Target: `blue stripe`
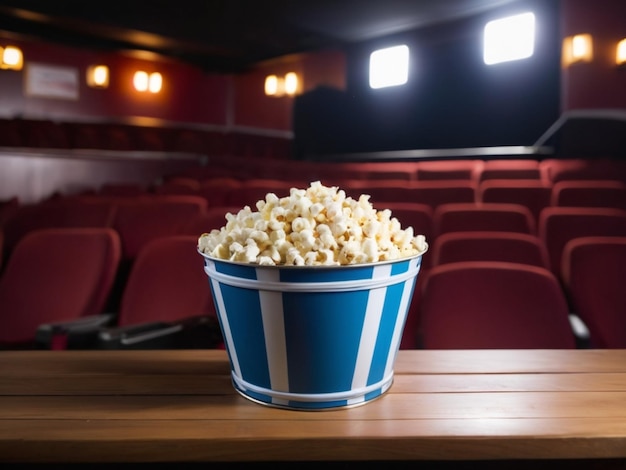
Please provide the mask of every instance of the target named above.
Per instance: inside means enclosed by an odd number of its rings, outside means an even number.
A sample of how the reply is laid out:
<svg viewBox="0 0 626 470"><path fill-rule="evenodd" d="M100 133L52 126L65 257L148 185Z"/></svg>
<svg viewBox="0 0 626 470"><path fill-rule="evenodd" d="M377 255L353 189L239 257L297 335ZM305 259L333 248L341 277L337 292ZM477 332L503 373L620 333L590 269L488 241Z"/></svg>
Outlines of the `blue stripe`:
<svg viewBox="0 0 626 470"><path fill-rule="evenodd" d="M328 393L350 390L368 297L368 291L329 293L325 294L287 293L283 294L287 348L289 383L289 391L293 393Z"/></svg>
<svg viewBox="0 0 626 470"><path fill-rule="evenodd" d="M256 265L251 265L249 266L230 263L225 262L215 261L215 270L218 272L230 275L237 277L248 279L256 279Z"/></svg>
<svg viewBox="0 0 626 470"><path fill-rule="evenodd" d="M390 349L397 317L400 313L399 308L401 301L404 287L404 283L400 283L395 285L387 287L384 306L375 347L374 354L367 383L368 385L383 380L388 356L396 351L390 351Z"/></svg>
<svg viewBox="0 0 626 470"><path fill-rule="evenodd" d="M221 284L221 290L227 310L226 312L232 333L234 346L237 354L241 370L242 378L251 383L270 389L269 368L267 360L259 298L258 291L243 289Z"/></svg>
<svg viewBox="0 0 626 470"><path fill-rule="evenodd" d="M359 267L346 267L343 269L337 269L337 267L320 267L322 266L305 269L300 268L282 269L280 272L280 280L283 282L299 282L303 283L312 282L331 282L366 279L372 279L373 266Z"/></svg>

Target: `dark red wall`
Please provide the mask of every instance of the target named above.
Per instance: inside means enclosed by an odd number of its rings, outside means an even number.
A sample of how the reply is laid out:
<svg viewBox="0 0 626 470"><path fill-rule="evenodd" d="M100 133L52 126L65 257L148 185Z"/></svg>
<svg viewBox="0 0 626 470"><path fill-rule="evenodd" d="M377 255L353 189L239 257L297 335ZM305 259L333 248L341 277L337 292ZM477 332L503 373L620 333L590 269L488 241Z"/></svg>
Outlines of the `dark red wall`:
<svg viewBox="0 0 626 470"><path fill-rule="evenodd" d="M619 40L626 38L626 0L561 0L562 37L586 33L592 35L594 54L592 62L573 64L562 69L562 111L595 108L626 108L626 69L617 69L615 62L616 47Z"/></svg>

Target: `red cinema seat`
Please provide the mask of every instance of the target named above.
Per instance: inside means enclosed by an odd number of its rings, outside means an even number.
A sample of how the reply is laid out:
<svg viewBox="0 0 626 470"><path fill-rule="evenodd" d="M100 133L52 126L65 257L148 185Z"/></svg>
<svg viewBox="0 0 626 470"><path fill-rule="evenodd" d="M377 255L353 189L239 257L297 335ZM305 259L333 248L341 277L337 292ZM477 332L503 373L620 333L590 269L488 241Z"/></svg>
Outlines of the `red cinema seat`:
<svg viewBox="0 0 626 470"><path fill-rule="evenodd" d="M532 234L536 234L536 225L534 217L528 208L518 204L496 203L459 203L455 204L443 204L436 208L433 214L433 229L435 238L445 233L457 231L505 231Z"/></svg>
<svg viewBox="0 0 626 470"><path fill-rule="evenodd" d="M563 250L568 241L575 238L587 236L626 236L626 211L617 209L607 208L548 207L541 212L538 224L538 233L548 252L552 272L560 278L561 274L561 266Z"/></svg>
<svg viewBox="0 0 626 470"><path fill-rule="evenodd" d="M626 279L626 237L592 237L573 238L564 246L562 262L562 276L564 285L574 310L587 327L589 334L589 348L626 348L626 291L624 283Z"/></svg>
<svg viewBox="0 0 626 470"><path fill-rule="evenodd" d="M482 181L492 179L528 179L541 180L542 174L538 160L530 159L496 159L485 161L479 175L479 180Z"/></svg>
<svg viewBox="0 0 626 470"><path fill-rule="evenodd" d="M463 180L476 182L484 164L483 160L469 159L444 159L446 160L421 161L417 163L416 174L416 179L420 181L447 180Z"/></svg>
<svg viewBox="0 0 626 470"><path fill-rule="evenodd" d="M529 209L537 221L540 211L551 204L552 186L544 181L537 179L487 179L480 183L478 189L478 196L477 201L485 203L510 203L523 205Z"/></svg>
<svg viewBox="0 0 626 470"><path fill-rule="evenodd" d="M557 182L553 185L551 203L553 206L576 207L604 207L621 209L626 210L626 183L612 180L566 180Z"/></svg>
<svg viewBox="0 0 626 470"><path fill-rule="evenodd" d="M438 265L430 269L424 281L421 303L420 332L421 344L424 349L572 349L576 347L575 336L570 324L567 300L556 277L548 269L524 264L489 261L470 261Z"/></svg>
<svg viewBox="0 0 626 470"><path fill-rule="evenodd" d="M215 308L208 278L204 270L204 261L197 251L197 236L179 235L160 238L147 243L140 251L131 270L123 292L115 326L103 328L98 334L98 347L106 349L149 349L210 347L215 346L221 341Z"/></svg>
<svg viewBox="0 0 626 470"><path fill-rule="evenodd" d="M432 266L443 264L465 261L502 261L520 263L549 268L549 261L546 248L537 236L525 233L489 231L470 231L468 232L450 232L439 235L434 241L430 249L430 255Z"/></svg>
<svg viewBox="0 0 626 470"><path fill-rule="evenodd" d="M112 228L55 228L36 230L26 235L14 249L0 278L0 344L5 348L33 348L36 344L36 333L39 325L46 323L73 320L102 313L115 278L121 256L121 244L117 234Z"/></svg>

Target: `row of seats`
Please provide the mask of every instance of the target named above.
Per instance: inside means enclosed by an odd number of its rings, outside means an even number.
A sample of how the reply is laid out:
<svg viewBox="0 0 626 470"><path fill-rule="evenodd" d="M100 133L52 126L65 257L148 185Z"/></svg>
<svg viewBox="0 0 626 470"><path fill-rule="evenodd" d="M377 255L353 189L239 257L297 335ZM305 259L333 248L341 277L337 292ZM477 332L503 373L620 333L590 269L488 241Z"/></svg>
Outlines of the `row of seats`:
<svg viewBox="0 0 626 470"><path fill-rule="evenodd" d="M125 287L119 312L106 312L105 301L121 258L121 242L115 231L108 228L57 228L35 230L19 243L0 278L0 323L0 347L7 349L24 348L73 348L134 349L141 348L221 348L221 336L207 278L202 267L203 263L195 248L197 239L192 236L167 236L149 242L139 253ZM588 348L626 348L626 297L623 286L626 263L626 237L608 237L576 237L566 245L562 267L565 290L550 270L528 260L509 260L505 251L493 250L484 259L471 260L476 255L466 250L420 273L401 347L431 349L578 348L576 333L569 320L572 308L589 329ZM481 249L486 253L492 244L484 243Z"/></svg>
<svg viewBox="0 0 626 470"><path fill-rule="evenodd" d="M356 198L363 193L371 195L371 201L377 205L393 202L409 201L426 204L434 208L441 204L455 202L513 203L525 205L536 218L542 209L549 206L608 207L626 209L626 182L614 180L565 180L550 184L534 180L517 180L499 179L485 180L479 183L461 180L450 180L403 182L398 180L368 180L348 179L337 183L338 187L345 190L347 194ZM222 177L198 181L180 178L174 178L154 188L153 192L157 194L183 194L204 197L210 205L252 205L257 201L264 198L267 193L273 192L279 196L288 195L291 187L306 188L309 184L301 181L283 180L271 180L263 178L249 179L245 181ZM110 194L116 191L120 194L128 194L133 190L108 186L101 188L101 194Z"/></svg>
<svg viewBox="0 0 626 470"><path fill-rule="evenodd" d="M3 233L5 258L25 234L38 228L61 227L111 227L121 235L123 259L130 260L135 258L140 248L148 241L165 235L182 234L196 235L224 224L226 212L236 213L243 205L225 205L211 206L205 198L191 195L153 195L142 197L131 196L121 197L81 196L58 198L39 203L20 206L15 204L7 205L11 212L0 225ZM540 237L548 251L551 266L555 269L559 266L563 238L579 232L595 231L594 236L609 232L620 235L626 235L623 219L626 215L626 209L606 207L551 206L541 209L536 217L525 205L506 202L481 203L473 202L451 202L439 204L433 209L430 205L406 199L402 201L391 200L373 204L378 208L390 209L404 226L412 226L416 232L424 234L431 241L449 232L468 231L502 231L523 233Z"/></svg>
<svg viewBox="0 0 626 470"><path fill-rule="evenodd" d="M111 292L122 258L122 245L118 233L110 228L47 228L33 231L21 240L9 259L0 279L0 323L0 347L7 349L32 348L64 349L69 348L102 348L109 349L218 347L221 340L212 298L201 258L196 251L197 237L184 235L163 237L150 241L137 257L125 285L119 311L107 311L106 301Z"/></svg>
<svg viewBox="0 0 626 470"><path fill-rule="evenodd" d="M35 204L20 206L11 205L12 214L0 226L3 233L4 260L22 237L29 232L39 228L60 227L112 227L121 236L123 261L128 264L136 257L139 250L146 242L163 236L185 234L197 236L205 231L223 226L226 212L236 212L243 206L237 205L211 207L204 198L188 195L153 195L149 197L99 197L89 196L60 198ZM538 237L547 250L549 266L556 273L559 268L562 248L567 240L575 235L626 235L626 210L606 207L570 207L552 206L543 208L536 217L522 204L506 203L453 202L440 204L434 208L422 203L389 201L374 206L390 209L404 226L409 226L432 242L448 232L471 231L498 231L515 232ZM437 258L428 256L428 260Z"/></svg>
<svg viewBox="0 0 626 470"><path fill-rule="evenodd" d="M0 119L0 147L25 148L70 149L87 149L127 151L179 152L206 155L226 155L253 158L286 160L291 154L291 138L230 131L195 128L141 126L117 122L63 122L48 120L24 119Z"/></svg>
<svg viewBox="0 0 626 470"><path fill-rule="evenodd" d="M476 255L460 256L440 264L424 273L420 286L420 297L418 328L418 345L426 349L469 348L572 348L577 344L577 333L570 320L573 312L586 328L585 347L598 348L622 348L626 346L626 296L623 287L626 271L626 237L589 236L573 238L564 247L560 276L564 284L548 269L533 262L512 262L502 253L486 260L473 260ZM488 251L485 243L482 250Z"/></svg>
<svg viewBox="0 0 626 470"><path fill-rule="evenodd" d="M319 180L332 184L350 179L357 180L398 180L406 182L449 180L471 181L477 183L484 180L497 179L532 180L550 184L565 180L589 180L606 179L626 182L626 161L615 158L560 158L547 156L543 158L518 158L494 157L489 159L481 158L447 158L412 161L350 161L328 162L304 161L275 161L260 159L249 159L226 156L210 156L207 165L188 169L176 176L201 180L214 177L228 177L243 180L258 178L309 182Z"/></svg>

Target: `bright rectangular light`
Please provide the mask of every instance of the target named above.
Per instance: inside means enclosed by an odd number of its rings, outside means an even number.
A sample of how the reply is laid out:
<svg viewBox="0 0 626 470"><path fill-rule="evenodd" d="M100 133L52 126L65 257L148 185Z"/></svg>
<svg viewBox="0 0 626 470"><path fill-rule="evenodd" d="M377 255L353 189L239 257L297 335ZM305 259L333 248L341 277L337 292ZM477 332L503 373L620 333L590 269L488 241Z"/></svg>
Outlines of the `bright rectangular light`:
<svg viewBox="0 0 626 470"><path fill-rule="evenodd" d="M405 45L401 45L373 51L370 56L369 81L370 87L374 89L402 85L408 82L409 58L409 48Z"/></svg>
<svg viewBox="0 0 626 470"><path fill-rule="evenodd" d="M484 31L484 60L485 64L490 65L510 61L524 59L532 56L534 52L535 32L535 18L534 14L529 12L488 22L485 26Z"/></svg>

